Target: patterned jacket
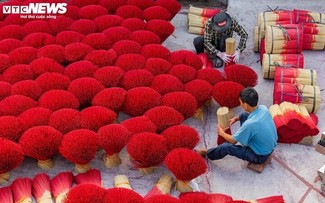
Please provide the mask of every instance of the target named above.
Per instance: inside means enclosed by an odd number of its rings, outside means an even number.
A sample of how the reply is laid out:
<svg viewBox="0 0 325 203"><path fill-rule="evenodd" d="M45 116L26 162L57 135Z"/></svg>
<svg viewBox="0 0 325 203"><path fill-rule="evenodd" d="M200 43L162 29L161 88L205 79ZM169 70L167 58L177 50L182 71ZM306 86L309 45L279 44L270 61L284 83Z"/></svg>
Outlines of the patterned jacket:
<svg viewBox="0 0 325 203"><path fill-rule="evenodd" d="M217 54L221 51L217 49L217 48L222 36L222 33L215 33L217 32L212 29L211 21L211 17L206 23L204 30L204 48L208 50L210 54ZM227 38L233 36L233 32L236 32L240 37L240 41L237 49L241 52L246 48L246 43L248 36L247 32L244 29L236 20L232 18L232 23L231 27L226 30L225 33L227 36Z"/></svg>

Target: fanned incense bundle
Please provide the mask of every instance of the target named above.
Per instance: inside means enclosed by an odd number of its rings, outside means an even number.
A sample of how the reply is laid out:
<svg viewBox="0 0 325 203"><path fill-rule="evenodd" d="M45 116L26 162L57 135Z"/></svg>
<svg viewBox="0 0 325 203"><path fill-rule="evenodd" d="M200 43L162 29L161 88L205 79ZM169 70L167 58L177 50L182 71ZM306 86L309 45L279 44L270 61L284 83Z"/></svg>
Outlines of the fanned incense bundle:
<svg viewBox="0 0 325 203"><path fill-rule="evenodd" d="M127 176L125 175L116 175L114 178L114 187L117 188L123 188L133 190L130 184Z"/></svg>
<svg viewBox="0 0 325 203"><path fill-rule="evenodd" d="M176 186L175 184L176 190L177 190L181 192L188 192L193 191L193 189L190 184L191 180L206 172L207 168L207 165L204 159L198 154L192 150L191 150L184 148L179 148L172 150L166 157L164 161L164 162L166 166L175 176L177 180L176 181Z"/></svg>
<svg viewBox="0 0 325 203"><path fill-rule="evenodd" d="M124 188L109 188L111 189L107 189L106 192L103 203L110 203L114 202L115 203L119 202L124 203L130 202L135 203L144 203L143 197L139 194L135 192L132 190Z"/></svg>
<svg viewBox="0 0 325 203"><path fill-rule="evenodd" d="M224 71L226 75L227 80L239 83L245 87L253 87L257 85L258 76L256 72L250 67L245 65L239 64L232 64L234 65L229 65L225 66Z"/></svg>
<svg viewBox="0 0 325 203"><path fill-rule="evenodd" d="M297 54L301 53L303 46L303 35L302 26L300 25L292 24L288 24L286 25L270 26L266 26L265 35L265 49L266 53L281 54Z"/></svg>
<svg viewBox="0 0 325 203"><path fill-rule="evenodd" d="M153 188L144 196L144 200L145 199L149 198L153 196L160 195L170 194L170 192L173 181L172 177L170 175L164 174L165 175L161 176L157 183L153 186Z"/></svg>
<svg viewBox="0 0 325 203"><path fill-rule="evenodd" d="M43 173L36 175L32 181L33 193L34 198L35 198L38 203L53 203L52 199L51 188L51 184L50 179L48 175L44 173Z"/></svg>
<svg viewBox="0 0 325 203"><path fill-rule="evenodd" d="M63 203L65 200L67 192L68 193L72 186L73 180L73 174L70 172L61 172L52 179L51 180L51 185L52 193L56 203Z"/></svg>
<svg viewBox="0 0 325 203"><path fill-rule="evenodd" d="M130 156L133 160L133 165L140 170L143 174L148 174L153 172L157 166L161 164L167 154L167 150L165 138L160 135L153 133L146 132L142 133L134 134L127 145L127 150Z"/></svg>
<svg viewBox="0 0 325 203"><path fill-rule="evenodd" d="M297 84L281 83L277 83L274 87L273 99L273 103L275 104L279 104L285 101L291 102L297 104L303 104L307 109L309 113L314 113L318 111L321 102L320 89L318 86L305 85Z"/></svg>
<svg viewBox="0 0 325 203"><path fill-rule="evenodd" d="M102 127L98 130L99 146L105 150L105 153L103 157L104 164L107 168L111 168L120 165L122 161L119 157L119 153L124 147L128 142L131 137L131 133L125 126L118 124L111 124Z"/></svg>
<svg viewBox="0 0 325 203"><path fill-rule="evenodd" d="M197 15L198 16L207 17L209 18L222 11L220 10L222 9L216 8L203 8L195 7L191 5L190 4L189 11L187 11L191 14Z"/></svg>
<svg viewBox="0 0 325 203"><path fill-rule="evenodd" d="M10 187L11 187L13 195L14 201L16 203L32 203L32 183L31 179L27 178L17 178L12 184Z"/></svg>
<svg viewBox="0 0 325 203"><path fill-rule="evenodd" d="M309 69L305 69L289 68L277 67L276 69L275 67L274 82L277 83L288 83L295 84L312 85L316 85L316 70Z"/></svg>
<svg viewBox="0 0 325 203"><path fill-rule="evenodd" d="M41 169L49 170L53 168L54 164L50 158L56 153L57 153L58 149L61 144L61 141L64 135L59 131L49 126L37 126L29 129L24 132L19 141L19 145L20 144L26 156L29 156L38 160L38 167L43 168Z"/></svg>
<svg viewBox="0 0 325 203"><path fill-rule="evenodd" d="M10 187L2 187L4 188L0 188L0 202L7 203L13 203L13 200L12 191Z"/></svg>
<svg viewBox="0 0 325 203"><path fill-rule="evenodd" d="M64 201L64 203L82 203L80 202L89 203L99 203L103 202L104 197L106 192L105 189L97 185L93 184L89 184L85 183L86 184L80 184L73 188L68 192Z"/></svg>
<svg viewBox="0 0 325 203"><path fill-rule="evenodd" d="M294 9L293 11L295 18L295 23L306 23L310 22L315 23L324 23L325 21L325 14L321 13L314 12L305 10L300 10Z"/></svg>
<svg viewBox="0 0 325 203"><path fill-rule="evenodd" d="M278 141L284 143L298 143L305 137L318 135L319 131L315 123L310 116L305 106L301 105L298 106L287 102L284 102L279 105L276 104L271 106L269 110L271 114L277 129Z"/></svg>
<svg viewBox="0 0 325 203"><path fill-rule="evenodd" d="M304 66L304 58L303 54L264 54L263 57L262 67L263 71L263 78L268 79L273 79L274 77L275 67L282 67L280 66L288 67L292 67L303 68Z"/></svg>
<svg viewBox="0 0 325 203"><path fill-rule="evenodd" d="M93 184L101 187L102 186L102 182L101 173L99 170L95 169L92 169L84 173L79 174L75 176L74 177L75 182L79 185L80 184Z"/></svg>
<svg viewBox="0 0 325 203"><path fill-rule="evenodd" d="M0 184L7 182L10 178L10 171L17 167L22 163L24 159L24 155L20 145L10 140L4 139L5 138L0 138Z"/></svg>

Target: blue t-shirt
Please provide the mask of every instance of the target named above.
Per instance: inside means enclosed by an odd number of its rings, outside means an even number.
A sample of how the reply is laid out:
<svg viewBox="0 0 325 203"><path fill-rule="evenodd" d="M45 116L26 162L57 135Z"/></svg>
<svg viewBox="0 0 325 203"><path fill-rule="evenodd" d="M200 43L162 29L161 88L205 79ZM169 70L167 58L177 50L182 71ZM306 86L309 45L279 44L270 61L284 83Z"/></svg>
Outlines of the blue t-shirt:
<svg viewBox="0 0 325 203"><path fill-rule="evenodd" d="M238 131L233 135L233 139L238 142L245 146L249 146L257 155L265 155L269 154L273 151L277 144L277 140L278 138L275 125L271 116L266 106L260 105L249 115L247 119L242 125Z"/></svg>

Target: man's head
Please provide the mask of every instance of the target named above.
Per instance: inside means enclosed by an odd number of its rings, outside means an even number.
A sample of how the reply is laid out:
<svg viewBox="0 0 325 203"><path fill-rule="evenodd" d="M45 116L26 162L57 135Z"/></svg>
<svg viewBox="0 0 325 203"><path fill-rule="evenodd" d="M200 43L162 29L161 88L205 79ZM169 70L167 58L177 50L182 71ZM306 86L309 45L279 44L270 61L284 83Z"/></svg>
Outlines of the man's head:
<svg viewBox="0 0 325 203"><path fill-rule="evenodd" d="M250 107L256 107L258 102L258 94L255 89L251 87L248 87L244 89L240 92L240 97L239 99L242 107L243 107L245 110L244 105L248 105Z"/></svg>
<svg viewBox="0 0 325 203"><path fill-rule="evenodd" d="M232 24L232 20L229 14L228 14L224 12L221 12L213 16L211 21L212 25L212 29L216 31L217 33L221 33L226 31Z"/></svg>

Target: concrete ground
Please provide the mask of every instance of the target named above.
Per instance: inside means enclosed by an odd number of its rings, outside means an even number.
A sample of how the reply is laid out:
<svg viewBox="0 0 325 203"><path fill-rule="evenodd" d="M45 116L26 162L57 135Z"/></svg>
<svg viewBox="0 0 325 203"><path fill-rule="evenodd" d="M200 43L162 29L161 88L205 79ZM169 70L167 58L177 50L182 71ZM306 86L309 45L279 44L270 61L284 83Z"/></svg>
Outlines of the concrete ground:
<svg viewBox="0 0 325 203"><path fill-rule="evenodd" d="M249 200L274 195L283 195L287 203L298 203L302 202L311 203L325 202L325 194L320 192L320 182L317 178L317 170L325 164L325 156L316 152L314 147L321 135L317 135L314 139L312 146L293 144L279 144L274 153L274 158L261 174L256 173L246 168L247 162L230 157L214 162L208 161L208 172L196 179L201 191L212 193L222 193L230 195L235 199ZM260 104L272 105L273 81L263 79L261 75L262 70L260 65L257 61L260 55L253 52L253 29L257 21L258 13L266 10L268 5L272 8L278 7L286 9L305 9L325 13L324 2L319 0L289 0L285 1L279 0L247 0L243 1L237 0L229 0L228 11L232 16L236 17L249 33L249 37L246 49L241 56L240 62L253 68L259 76L258 84L256 88L260 95ZM133 169L124 150L121 155L123 164L115 169L106 169L103 165L101 159L102 152L98 152L96 157L91 163L92 167L100 170L103 178L103 187L108 188L113 187L113 176L120 174L124 174L128 176L133 189L143 195L147 193L162 174L168 172L162 165L155 173L145 176ZM176 15L172 22L176 29L173 35L168 38L163 44L172 51L182 49L193 50L192 41L196 35L187 33L187 7L183 7L180 13ZM197 129L201 137L201 141L198 148L215 146L216 138L216 111L219 104L215 104L209 108L205 109L205 119L203 123L197 120L191 119L185 120L186 124L193 126ZM318 84L322 90L325 86L325 51L304 51L305 61L305 68L316 69L318 76ZM11 180L7 185L11 184L11 181L19 177L31 177L44 171L36 167L36 161L26 158L23 165L13 171ZM55 157L55 168L47 172L51 178L63 171L74 171L74 165L60 157ZM325 130L325 106L323 101L318 112L319 122L318 126L321 132ZM239 126L235 125L232 129L234 133ZM178 196L177 192L172 189L172 195ZM240 113L241 109L237 107L234 112ZM322 98L325 98L325 93L322 91ZM119 115L122 120L124 115Z"/></svg>

